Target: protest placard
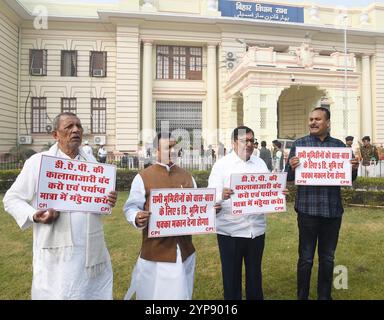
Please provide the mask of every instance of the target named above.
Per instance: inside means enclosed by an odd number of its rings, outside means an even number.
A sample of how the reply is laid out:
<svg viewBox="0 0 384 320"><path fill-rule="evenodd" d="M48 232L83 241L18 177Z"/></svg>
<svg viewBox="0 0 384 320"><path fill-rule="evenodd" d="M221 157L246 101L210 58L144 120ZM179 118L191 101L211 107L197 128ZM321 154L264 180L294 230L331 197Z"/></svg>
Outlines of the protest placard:
<svg viewBox="0 0 384 320"><path fill-rule="evenodd" d="M300 160L300 165L295 170L295 185L302 185L325 186L352 186L352 166L350 162L352 158L352 152L351 148L341 148L329 147L325 148L321 147L296 147L296 155Z"/></svg>
<svg viewBox="0 0 384 320"><path fill-rule="evenodd" d="M41 210L51 208L60 211L94 212L96 213L109 214L111 209L108 203L108 192L115 190L116 171L116 167L112 165L79 161L78 160L66 159L43 155L41 161L38 184L37 201L37 209Z"/></svg>
<svg viewBox="0 0 384 320"><path fill-rule="evenodd" d="M174 188L172 189L157 189L151 190L150 199L150 211L151 213L148 225L148 237L160 237L186 235L206 233L212 233L216 232L216 226L215 221L216 215L214 206L216 197L215 189L210 189L204 188L200 189L192 188Z"/></svg>
<svg viewBox="0 0 384 320"><path fill-rule="evenodd" d="M233 215L254 214L262 214L267 213L282 212L286 211L286 198L283 192L286 187L286 173L248 173L244 174L231 174L230 188L235 192L231 196L231 210Z"/></svg>

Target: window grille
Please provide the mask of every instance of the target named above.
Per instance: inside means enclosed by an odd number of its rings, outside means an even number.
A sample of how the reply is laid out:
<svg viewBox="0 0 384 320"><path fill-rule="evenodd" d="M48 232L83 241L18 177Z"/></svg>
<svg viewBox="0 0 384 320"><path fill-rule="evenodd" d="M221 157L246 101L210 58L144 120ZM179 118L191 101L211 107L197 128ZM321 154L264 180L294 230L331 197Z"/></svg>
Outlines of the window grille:
<svg viewBox="0 0 384 320"><path fill-rule="evenodd" d="M106 132L106 99L104 98L92 98L91 101L91 129L92 127L91 133L94 134L105 134Z"/></svg>
<svg viewBox="0 0 384 320"><path fill-rule="evenodd" d="M65 50L61 51L61 76L77 76L77 51L63 51Z"/></svg>
<svg viewBox="0 0 384 320"><path fill-rule="evenodd" d="M32 128L32 133L46 133L47 117L47 108L46 99L44 96L43 98L39 97L33 97L31 100L31 110L32 116L31 114Z"/></svg>
<svg viewBox="0 0 384 320"><path fill-rule="evenodd" d="M75 114L76 114L77 110L77 99L75 98L62 98L61 101L61 111L64 112L71 112Z"/></svg>
<svg viewBox="0 0 384 320"><path fill-rule="evenodd" d="M195 130L202 130L202 101L156 101L156 131L160 133L162 122L167 121L169 125L169 131L171 132L182 129L187 131L189 135L188 139L189 138L192 144L193 134L191 133Z"/></svg>

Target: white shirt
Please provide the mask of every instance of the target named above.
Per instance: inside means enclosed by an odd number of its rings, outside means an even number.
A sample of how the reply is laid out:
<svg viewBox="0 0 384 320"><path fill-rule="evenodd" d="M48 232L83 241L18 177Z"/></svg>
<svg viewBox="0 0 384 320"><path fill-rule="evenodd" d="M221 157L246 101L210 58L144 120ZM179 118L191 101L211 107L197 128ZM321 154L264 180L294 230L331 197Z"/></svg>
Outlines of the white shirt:
<svg viewBox="0 0 384 320"><path fill-rule="evenodd" d="M106 157L107 155L107 151L103 148L99 148L98 153L99 156L102 157Z"/></svg>
<svg viewBox="0 0 384 320"><path fill-rule="evenodd" d="M212 169L209 179L208 188L216 188L216 198L218 202L221 202L222 208L220 212L216 216L216 223L217 233L220 234L235 237L254 238L265 233L266 223L265 214L235 215L231 215L231 199L226 200L222 200L222 194L223 188L230 188L230 178L232 173L269 173L267 166L263 160L252 155L248 161L245 161L239 158L235 152L231 152L231 153L222 158L215 163Z"/></svg>
<svg viewBox="0 0 384 320"><path fill-rule="evenodd" d="M123 211L126 217L127 221L135 227L138 228L135 223L135 219L137 212L144 210L144 206L146 201L145 194L145 190L144 183L140 174L137 174L132 182L130 191L129 196L123 208ZM174 164L170 168L168 165L157 162L156 163L165 167L169 171ZM193 177L192 177L194 188L197 187L196 183Z"/></svg>
<svg viewBox="0 0 384 320"><path fill-rule="evenodd" d="M283 155L283 154L281 150L278 150L275 155L274 164L273 172L281 172L282 170L280 168L280 162L281 158Z"/></svg>
<svg viewBox="0 0 384 320"><path fill-rule="evenodd" d="M255 157L259 157L260 155L260 150L255 148L254 149L253 154Z"/></svg>
<svg viewBox="0 0 384 320"><path fill-rule="evenodd" d="M84 147L83 145L83 150L86 154L91 155L93 155L93 151L91 147L89 145L85 145Z"/></svg>

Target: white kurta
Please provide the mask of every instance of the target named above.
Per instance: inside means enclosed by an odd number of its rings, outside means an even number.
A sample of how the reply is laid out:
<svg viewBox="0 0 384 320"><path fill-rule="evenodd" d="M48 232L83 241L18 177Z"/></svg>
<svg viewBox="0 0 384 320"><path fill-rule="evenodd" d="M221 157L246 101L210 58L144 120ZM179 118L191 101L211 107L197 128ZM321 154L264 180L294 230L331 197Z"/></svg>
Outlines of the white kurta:
<svg viewBox="0 0 384 320"><path fill-rule="evenodd" d="M125 300L130 300L136 291L136 300L192 300L194 277L195 262L196 258L195 252L182 263L181 253L179 248L177 245L177 259L176 263L170 262L156 262L145 260L139 257L132 274L130 287L125 297Z"/></svg>
<svg viewBox="0 0 384 320"><path fill-rule="evenodd" d="M130 287L125 297L126 300L130 300L136 291L136 300L192 300L195 263L195 252L182 263L181 252L177 245L177 259L175 263L163 262L155 262L146 260L139 257L132 274ZM139 174L134 179L131 186L129 197L123 209L128 222L136 228L135 219L137 212L143 210L145 202L145 189L143 181ZM192 177L194 186L196 189L196 183ZM168 166L165 167L169 170Z"/></svg>
<svg viewBox="0 0 384 320"><path fill-rule="evenodd" d="M60 214L70 214L73 247L67 251L66 259L58 259L48 253L42 254L41 245L41 237L42 231L47 225L33 223L32 217L36 211L36 193L41 153L33 156L27 160L22 171L15 182L6 194L3 200L5 208L16 220L21 229L25 229L33 225L33 266L32 299L112 299L112 293L113 277L111 261L107 248L105 248L106 261L106 267L102 273L93 278L89 276L86 270L86 249L87 217L89 213L77 212L64 212ZM59 151L54 153L50 150L45 154L69 158ZM94 158L81 153L82 158L95 162Z"/></svg>

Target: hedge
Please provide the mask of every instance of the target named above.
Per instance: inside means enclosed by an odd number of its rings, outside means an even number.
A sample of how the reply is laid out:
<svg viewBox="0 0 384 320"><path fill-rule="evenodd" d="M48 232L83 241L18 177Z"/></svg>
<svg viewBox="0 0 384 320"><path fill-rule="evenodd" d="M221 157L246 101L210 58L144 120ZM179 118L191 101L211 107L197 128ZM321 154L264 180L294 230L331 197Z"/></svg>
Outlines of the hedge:
<svg viewBox="0 0 384 320"><path fill-rule="evenodd" d="M374 190L383 190L384 192L384 178L378 178L380 177L374 178L362 177L358 177L353 183L353 188L355 189Z"/></svg>
<svg viewBox="0 0 384 320"><path fill-rule="evenodd" d="M137 175L138 171L136 170L131 170L119 169L117 170L116 189L119 191L129 191L131 187L132 182L135 176Z"/></svg>
<svg viewBox="0 0 384 320"><path fill-rule="evenodd" d="M380 206L384 206L384 178L374 178L358 177L354 182L352 188L342 188L342 197L344 204L356 204ZM118 169L117 172L117 177L116 188L120 191L130 191L132 181L138 171L134 170ZM0 192L5 193L15 180L20 171L19 168L15 170L0 170ZM202 188L207 187L210 171L198 171L196 170L191 172L195 180L198 187ZM297 187L292 184L288 184L289 194L287 197L288 202L294 202Z"/></svg>
<svg viewBox="0 0 384 320"><path fill-rule="evenodd" d="M0 170L0 192L4 193L5 192L8 190L16 179L21 170L19 169L15 169L13 170Z"/></svg>

